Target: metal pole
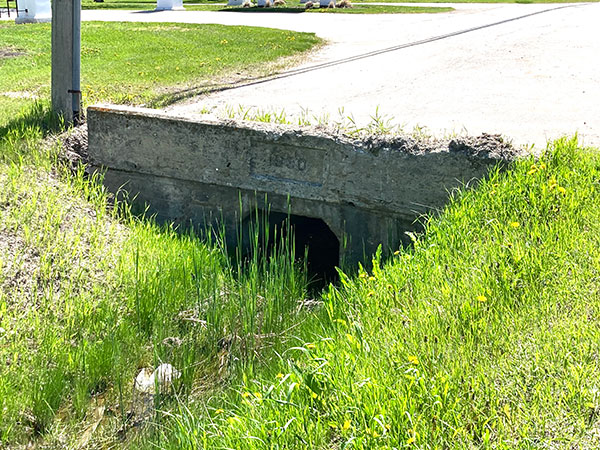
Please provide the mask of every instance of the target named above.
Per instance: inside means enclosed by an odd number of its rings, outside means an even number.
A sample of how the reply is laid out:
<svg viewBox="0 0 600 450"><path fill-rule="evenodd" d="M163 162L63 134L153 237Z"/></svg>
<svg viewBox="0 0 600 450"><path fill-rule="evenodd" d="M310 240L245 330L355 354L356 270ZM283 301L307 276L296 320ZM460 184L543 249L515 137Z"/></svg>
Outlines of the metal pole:
<svg viewBox="0 0 600 450"><path fill-rule="evenodd" d="M72 5L73 10L72 15L72 33L73 37L72 54L72 88L70 91L72 95L73 119L75 126L79 124L81 117L81 102L80 79L81 47L81 0L73 0Z"/></svg>

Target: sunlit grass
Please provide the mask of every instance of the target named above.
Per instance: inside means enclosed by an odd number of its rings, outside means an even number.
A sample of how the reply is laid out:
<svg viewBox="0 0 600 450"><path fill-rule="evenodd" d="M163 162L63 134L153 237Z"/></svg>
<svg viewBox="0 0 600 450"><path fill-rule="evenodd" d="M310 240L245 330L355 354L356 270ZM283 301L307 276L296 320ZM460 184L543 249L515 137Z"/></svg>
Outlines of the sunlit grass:
<svg viewBox="0 0 600 450"><path fill-rule="evenodd" d="M82 92L84 104L89 104L100 100L122 103L147 103L165 95L172 87L192 86L196 83L207 80L213 81L238 72L236 76L261 75L273 69L272 65L282 58L306 52L321 41L313 34L261 28L216 25L83 22L82 27ZM50 79L50 24L17 25L3 22L0 26L0 41L4 46L24 52L22 56L3 58L0 68L0 93L17 90L44 99L49 99ZM0 104L15 101L0 94ZM0 118L7 113L0 111Z"/></svg>
<svg viewBox="0 0 600 450"><path fill-rule="evenodd" d="M521 160L506 174L495 172L478 189L458 195L443 215L429 222L425 234L415 240L413 249L401 250L388 262L376 258L373 272L361 271L356 278L342 277L342 284L324 295L324 308L296 334L296 340L269 370L248 376L240 384L216 398L208 397L193 408L183 404L163 426L161 448L229 447L248 449L280 447L299 448L503 448L592 448L597 438L600 375L596 359L599 348L598 306L600 280L599 233L600 158L597 151L578 149L575 141L557 141L540 160Z"/></svg>
<svg viewBox="0 0 600 450"><path fill-rule="evenodd" d="M0 358L8 363L0 367L0 441L12 445L35 440L51 447L65 440L75 447L95 405L101 402L107 413L89 445L115 445L122 448L363 448L486 448L593 447L598 420L600 374L597 369L600 247L600 158L597 151L578 148L575 140L557 141L541 158L520 160L506 173L495 171L475 189L456 194L447 210L429 221L410 249L399 250L386 261L376 256L373 271L360 270L356 276L342 275L340 285L324 292L316 309L300 309L297 304L308 296L305 276L286 251L273 258L259 258L259 253L240 266L218 239L199 239L130 215L125 204L113 208L97 179L86 179L82 172L72 175L55 163L57 148L38 146L42 132L29 123L46 113L41 108L3 141L0 177L0 236L4 251L0 253ZM174 395L157 398L152 424L137 432L132 381L140 367L154 367L166 361L183 371Z"/></svg>

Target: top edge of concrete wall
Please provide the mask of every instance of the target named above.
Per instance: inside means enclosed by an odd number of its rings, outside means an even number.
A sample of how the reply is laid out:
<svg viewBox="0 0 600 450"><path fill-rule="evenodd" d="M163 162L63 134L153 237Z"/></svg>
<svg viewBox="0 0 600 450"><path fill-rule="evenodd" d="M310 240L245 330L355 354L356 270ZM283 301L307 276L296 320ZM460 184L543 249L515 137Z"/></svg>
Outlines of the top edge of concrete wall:
<svg viewBox="0 0 600 450"><path fill-rule="evenodd" d="M168 120L179 122L200 123L213 126L232 127L269 134L273 140L301 137L305 140L316 140L315 145L319 140L331 141L351 147L358 151L363 151L377 155L380 151L389 151L415 155L444 152L461 154L468 158L509 162L531 154L527 149L515 147L499 135L483 134L479 136L461 135L449 138L420 137L409 133L395 134L371 134L363 131L351 136L336 128L322 125L310 126L302 126L229 119L213 119L200 114L175 114L149 108L107 104L97 104L88 107L88 111L95 111Z"/></svg>

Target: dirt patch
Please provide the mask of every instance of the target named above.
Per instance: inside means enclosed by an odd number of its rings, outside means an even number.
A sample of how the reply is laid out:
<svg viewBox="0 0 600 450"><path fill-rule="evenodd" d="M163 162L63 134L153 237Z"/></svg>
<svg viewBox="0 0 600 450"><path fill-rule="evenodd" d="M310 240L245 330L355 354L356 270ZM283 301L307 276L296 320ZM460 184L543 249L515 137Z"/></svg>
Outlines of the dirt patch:
<svg viewBox="0 0 600 450"><path fill-rule="evenodd" d="M2 255L0 267L0 291L9 292L19 292L30 300L33 299L31 293L35 291L38 286L38 278L35 274L39 273L40 261L40 256L36 249L29 248L21 238L16 234L7 230L0 230L0 255ZM27 306L32 307L31 302L27 300ZM20 304L23 304L23 298L21 298Z"/></svg>
<svg viewBox="0 0 600 450"><path fill-rule="evenodd" d="M88 159L88 139L87 124L83 124L74 128L70 131L59 136L58 139L61 143L61 150L59 154L61 161L66 163L74 169L81 164L87 165Z"/></svg>
<svg viewBox="0 0 600 450"><path fill-rule="evenodd" d="M478 156L489 157L499 159L508 159L515 154L515 149L511 143L504 140L500 134L490 134L484 133L476 137L465 136L450 140L448 144L448 148L450 152L462 152Z"/></svg>
<svg viewBox="0 0 600 450"><path fill-rule="evenodd" d="M367 150L371 153L378 154L383 151L396 151L414 155L419 155L434 152L462 153L470 157L486 159L493 159L510 161L524 155L524 150L515 146L498 134L483 133L478 136L462 136L449 139L445 138L426 137L414 135L407 133L377 134L360 133L349 138L343 131L333 131L324 129L322 133L342 141L349 141L353 146Z"/></svg>
<svg viewBox="0 0 600 450"><path fill-rule="evenodd" d="M36 99L39 97L38 96L32 93L24 91L8 91L4 92L0 92L0 95L11 98L20 99Z"/></svg>
<svg viewBox="0 0 600 450"><path fill-rule="evenodd" d="M25 54L25 52L20 51L13 49L8 49L4 48L4 49L0 48L0 59L7 58L13 58L26 55Z"/></svg>

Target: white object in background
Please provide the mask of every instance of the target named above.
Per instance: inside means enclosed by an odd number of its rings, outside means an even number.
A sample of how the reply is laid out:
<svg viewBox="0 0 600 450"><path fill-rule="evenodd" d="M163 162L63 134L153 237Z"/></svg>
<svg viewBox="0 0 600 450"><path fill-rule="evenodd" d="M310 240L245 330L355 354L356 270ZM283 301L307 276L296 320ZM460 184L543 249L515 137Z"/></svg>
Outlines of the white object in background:
<svg viewBox="0 0 600 450"><path fill-rule="evenodd" d="M51 4L50 0L18 0L18 13L15 22L16 24L28 23L51 22Z"/></svg>
<svg viewBox="0 0 600 450"><path fill-rule="evenodd" d="M171 10L184 10L183 4L183 0L157 0L157 4L156 11Z"/></svg>

